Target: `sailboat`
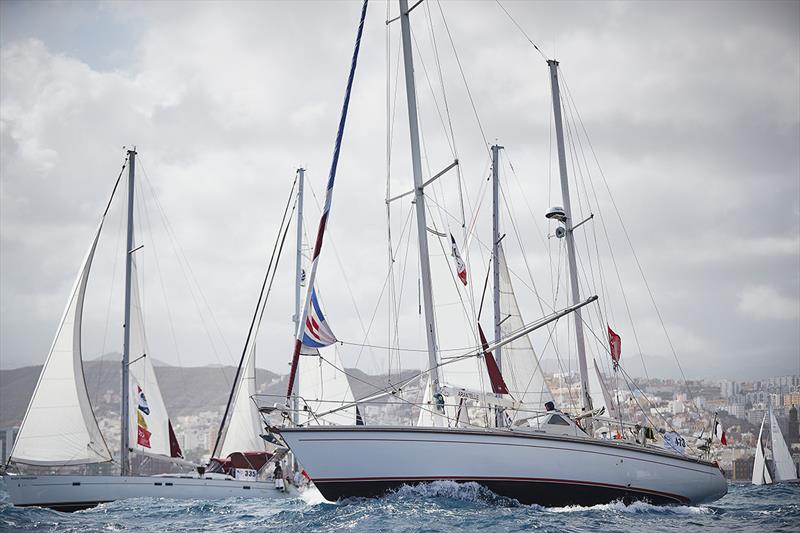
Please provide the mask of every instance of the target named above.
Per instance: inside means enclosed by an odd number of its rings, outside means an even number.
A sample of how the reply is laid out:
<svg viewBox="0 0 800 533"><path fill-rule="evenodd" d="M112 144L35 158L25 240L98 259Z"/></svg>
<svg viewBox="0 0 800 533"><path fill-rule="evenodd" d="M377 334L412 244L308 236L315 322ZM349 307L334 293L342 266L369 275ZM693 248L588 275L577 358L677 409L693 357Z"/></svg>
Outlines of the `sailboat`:
<svg viewBox="0 0 800 533"><path fill-rule="evenodd" d="M74 511L125 498L148 497L180 498L277 497L273 484L254 481L253 469L241 463L241 457L228 457L241 468L223 473L206 472L184 460L161 394L146 339L137 278L136 253L141 247L136 245L134 234L134 182L137 151L127 150L127 158L78 273L51 347L21 425L4 474L12 503L18 506L41 506L63 511ZM95 252L105 219L126 166L128 170L126 268L121 397L121 437L119 457L115 458L98 425L86 387L83 369L81 336L84 299ZM151 476L135 475L132 471L132 456L162 461L183 467L188 473ZM81 467L119 464L119 475L92 475L73 473ZM231 442L240 445L238 425L229 432ZM28 476L23 470L40 471L64 473ZM259 433L257 424L253 432L257 439Z"/></svg>
<svg viewBox="0 0 800 533"><path fill-rule="evenodd" d="M413 176L413 211L416 215L423 308L428 357L427 388L421 410L425 413L415 426L340 425L310 425L275 427L270 430L283 439L326 499L379 496L403 485L443 480L478 483L494 492L528 504L552 506L601 504L616 501L643 500L658 504L698 504L714 501L727 494L727 483L717 463L632 439L605 440L592 435L593 419L599 418L601 409L594 408L580 309L597 300L596 296L584 299L580 296L572 231L577 225L572 219L562 125L557 61L549 60L563 202L563 207L553 209L547 216L560 222L560 237L566 239L570 271L572 304L537 321L520 326L518 311L506 312L518 318L513 331L503 331L499 308L514 300L507 298L501 303L501 290L510 291L510 283L495 282L495 340L490 343L482 339L476 348L460 357L443 360L438 346L428 239L437 237L427 222L426 189L445 172L423 179L410 28L411 10L406 0L399 0L400 15L386 24L400 20ZM574 418L556 409L548 400L546 409L532 412L517 396L508 393L517 386L503 380L503 364L526 352L523 339L533 331L567 315L573 315L580 370L582 413ZM308 318L315 276L331 202L336 168L367 4L364 0L328 185L325 207L318 232L301 322ZM481 378L491 380L492 394L469 390L466 386L447 384L448 370L466 361L486 361ZM481 405L497 415L493 423L483 427L466 423L462 399ZM504 276L498 234L495 223L493 249L495 280ZM303 343L298 330L286 400L293 394L293 382ZM548 397L545 386L520 390L536 392L529 402L541 402ZM527 360L527 376L540 379L533 361ZM492 355L508 352L505 361Z"/></svg>
<svg viewBox="0 0 800 533"><path fill-rule="evenodd" d="M799 482L796 468L786 443L778 425L776 418L770 405L762 421L757 440L752 477L752 485L769 485L775 483ZM769 422L768 434L773 461L773 474L771 475L767 463L764 442L762 438L766 422Z"/></svg>

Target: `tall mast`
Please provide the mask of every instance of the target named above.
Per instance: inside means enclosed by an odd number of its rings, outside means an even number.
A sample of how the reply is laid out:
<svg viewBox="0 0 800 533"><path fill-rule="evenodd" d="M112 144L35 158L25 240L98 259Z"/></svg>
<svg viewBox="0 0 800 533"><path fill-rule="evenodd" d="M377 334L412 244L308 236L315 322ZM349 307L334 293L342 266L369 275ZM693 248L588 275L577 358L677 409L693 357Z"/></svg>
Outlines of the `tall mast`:
<svg viewBox="0 0 800 533"><path fill-rule="evenodd" d="M492 229L493 291L494 317L494 326L495 342L500 342L502 334L501 329L500 288L499 241L500 243L499 214L499 152L503 147L495 144L491 147L492 159L493 192ZM502 355L501 348L497 347L494 352L498 368L502 373ZM496 413L496 426L500 427L504 425L503 420L502 412L499 408Z"/></svg>
<svg viewBox="0 0 800 533"><path fill-rule="evenodd" d="M121 425L121 447L120 452L121 476L130 474L129 453L130 446L129 439L129 371L130 349L130 325L132 278L132 255L134 247L133 220L134 215L135 167L135 157L137 153L135 149L126 151L129 158L127 224L126 257L125 295L124 312L124 331L122 365Z"/></svg>
<svg viewBox="0 0 800 533"><path fill-rule="evenodd" d="M295 335L298 335L302 310L301 306L302 262L303 226L303 203L304 177L305 169L300 168L297 170L298 178L297 207L296 240L296 265L295 288L295 312L293 317L293 321L295 326ZM292 418L295 425L299 424L299 375L295 378L297 383L294 389L292 401L293 413Z"/></svg>
<svg viewBox="0 0 800 533"><path fill-rule="evenodd" d="M550 70L554 117L564 213L566 217L565 222L567 251L573 304L579 303L580 299L573 230L573 220L571 214L570 196L563 133L562 112L558 76L558 60L546 60ZM589 379L585 349L583 325L580 308L574 311L574 318L578 357L581 381L582 409L586 413L592 410L592 403L589 386ZM587 427L591 428L591 419L587 419Z"/></svg>
<svg viewBox="0 0 800 533"><path fill-rule="evenodd" d="M439 393L440 385L440 371L438 367L438 363L430 265L428 244L425 199L423 188L417 109L408 5L408 0L399 0L402 44L403 48L404 65L413 174L416 217L420 260L427 343L430 373L431 393L432 398Z"/></svg>

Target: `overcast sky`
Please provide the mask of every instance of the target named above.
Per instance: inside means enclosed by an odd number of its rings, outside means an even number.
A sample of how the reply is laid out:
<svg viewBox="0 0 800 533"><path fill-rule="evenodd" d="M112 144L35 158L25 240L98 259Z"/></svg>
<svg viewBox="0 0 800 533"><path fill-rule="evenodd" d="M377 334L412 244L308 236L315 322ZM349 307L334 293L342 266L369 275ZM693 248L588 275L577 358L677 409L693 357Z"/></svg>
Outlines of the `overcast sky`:
<svg viewBox="0 0 800 533"><path fill-rule="evenodd" d="M237 361L296 167L308 168L306 208L310 235L318 220L361 2L4 2L0 10L0 368L43 363L81 260L129 146L138 146L142 192L137 223L151 354L170 364L197 365ZM502 4L547 56L557 59L687 377L755 378L800 372L800 4L796 2L507 2ZM486 148L450 44L451 36L486 138L504 144L503 179L508 254L522 311L528 321L542 314L530 288L534 281L554 305L549 251L559 256L543 215L549 205L560 204L551 138L548 66L495 2L428 0L411 14L419 56L416 70L428 176L453 161L442 122L447 122L433 48L435 37L469 211L481 205L470 262L472 297L478 300L487 258L479 243L489 242L488 197L478 202L488 169ZM320 289L334 333L342 340L385 346L389 321L386 298L379 299L387 274L386 213L386 3L370 3L341 158L329 234L320 269ZM623 335L623 358L634 374L642 374L639 351L643 352L649 376L676 377L678 369L588 145L583 145L598 203L574 208L582 214L596 213L578 247L604 236L600 220L606 224L633 320L630 324L610 255L602 251L612 326ZM106 224L86 300L84 357L121 350L121 291L124 194L117 194ZM285 373L290 355L293 305L293 236L289 237L259 339L259 366ZM404 223L411 207L407 200L392 207L397 266L410 265L404 280L400 346L424 348L417 311L415 240L405 260ZM402 72L400 68L391 168L393 195L411 185ZM388 369L385 351L342 347L344 362L374 373ZM458 214L458 195L450 194L432 216L440 231L462 231L445 213ZM390 95L396 83L399 25L390 25ZM425 355L409 351L391 366L422 367ZM457 190L454 172L441 179L440 195ZM162 206L179 247L177 252L160 219ZM448 307L438 299L437 321L446 322ZM586 279L583 292L602 292ZM510 236L513 218L521 238Z"/></svg>

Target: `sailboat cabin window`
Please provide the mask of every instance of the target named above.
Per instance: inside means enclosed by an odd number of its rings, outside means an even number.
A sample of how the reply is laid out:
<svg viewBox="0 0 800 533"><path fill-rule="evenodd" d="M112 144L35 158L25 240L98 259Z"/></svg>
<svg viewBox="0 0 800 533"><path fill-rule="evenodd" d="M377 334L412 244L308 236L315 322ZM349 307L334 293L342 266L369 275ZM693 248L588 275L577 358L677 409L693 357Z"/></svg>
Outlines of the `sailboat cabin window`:
<svg viewBox="0 0 800 533"><path fill-rule="evenodd" d="M551 415L549 419L548 420L547 424L557 425L568 426L570 425L568 421L565 420L562 416L558 415Z"/></svg>

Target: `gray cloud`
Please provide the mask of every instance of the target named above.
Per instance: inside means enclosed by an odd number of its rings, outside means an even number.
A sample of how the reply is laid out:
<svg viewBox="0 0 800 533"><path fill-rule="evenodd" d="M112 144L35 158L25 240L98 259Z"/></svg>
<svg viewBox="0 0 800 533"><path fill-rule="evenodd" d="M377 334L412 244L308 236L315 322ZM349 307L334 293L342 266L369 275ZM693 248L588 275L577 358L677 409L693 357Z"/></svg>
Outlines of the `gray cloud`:
<svg viewBox="0 0 800 533"><path fill-rule="evenodd" d="M356 2L252 3L150 3L142 5L3 2L0 20L0 175L0 366L14 367L43 361L80 259L121 164L124 145L138 144L143 166L218 323L194 305L204 297L188 287L145 182L140 221L151 343L164 361L186 364L230 362L241 346L280 213L296 166L304 165L318 196L326 179L359 6ZM796 2L668 3L602 2L503 3L546 53L561 59L564 77L591 138L688 375L741 377L800 371L800 65L800 7ZM537 286L550 295L550 269L540 236L547 229L541 214L558 200L557 177L548 178L550 101L546 65L493 2L442 3L489 142L498 137L513 162L517 180L506 167L506 186ZM386 275L385 184L385 4L371 4L343 151L319 286L336 332L343 339L360 342L364 336L352 302L368 325ZM434 1L415 11L414 30L437 99L441 93L425 21L430 8L467 192L474 204L485 178L486 152ZM596 169L589 165L600 202L593 206L607 224L650 374L676 375L675 365ZM86 356L119 349L119 290L119 197L107 225L87 303ZM290 345L292 304L291 257L286 254L263 326L259 365L284 371ZM434 172L449 163L451 157L420 61L417 74L427 167ZM405 191L411 182L401 78L392 155L393 191ZM416 310L415 251L412 239L402 309L403 346L423 347ZM642 372L608 254L604 252L610 304L623 335L632 372ZM518 245L509 237L508 252L522 309L529 321L540 315ZM385 352L346 348L345 365L357 362L368 370L386 369ZM387 310L385 300L378 308L370 343L386 344ZM474 284L480 285L487 254L476 243L471 252ZM455 214L457 202L452 180L441 183L441 201ZM393 231L397 240L409 204L395 207ZM315 232L318 208L307 195L308 233ZM179 352L174 347L161 292L166 292ZM485 204L479 219L479 239L489 239ZM445 305L437 312L445 337L450 327ZM407 354L403 366L422 366L424 357ZM397 56L396 29L392 28L392 63ZM433 206L434 221L447 226Z"/></svg>

